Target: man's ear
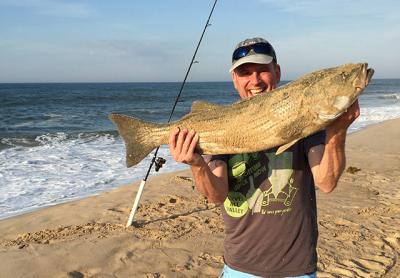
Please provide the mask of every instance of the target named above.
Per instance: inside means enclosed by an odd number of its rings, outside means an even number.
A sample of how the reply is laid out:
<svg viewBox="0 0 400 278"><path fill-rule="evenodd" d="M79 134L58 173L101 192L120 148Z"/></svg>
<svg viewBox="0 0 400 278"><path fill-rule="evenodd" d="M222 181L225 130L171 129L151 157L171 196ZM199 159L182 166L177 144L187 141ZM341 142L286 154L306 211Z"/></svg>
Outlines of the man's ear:
<svg viewBox="0 0 400 278"><path fill-rule="evenodd" d="M281 65L277 64L275 66L276 77L277 79L277 83L279 83L281 78L281 71L280 66Z"/></svg>
<svg viewBox="0 0 400 278"><path fill-rule="evenodd" d="M234 70L233 72L232 70L231 75L233 83L235 89L237 90L236 82L237 83L236 81L237 77L237 76Z"/></svg>

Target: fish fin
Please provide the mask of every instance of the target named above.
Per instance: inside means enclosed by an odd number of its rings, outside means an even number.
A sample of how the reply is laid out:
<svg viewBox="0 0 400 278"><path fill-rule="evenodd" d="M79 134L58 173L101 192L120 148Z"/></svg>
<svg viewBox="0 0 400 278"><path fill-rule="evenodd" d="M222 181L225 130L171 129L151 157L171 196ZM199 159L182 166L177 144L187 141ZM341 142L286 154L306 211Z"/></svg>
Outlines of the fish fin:
<svg viewBox="0 0 400 278"><path fill-rule="evenodd" d="M192 104L191 111L194 112L208 110L216 109L224 107L224 106L216 104L203 101L194 101Z"/></svg>
<svg viewBox="0 0 400 278"><path fill-rule="evenodd" d="M333 106L339 110L343 110L348 107L349 107L351 103L350 102L350 98L346 96L337 96L335 99Z"/></svg>
<svg viewBox="0 0 400 278"><path fill-rule="evenodd" d="M157 143L159 138L153 138L151 130L159 125L147 122L128 116L117 114L110 114L109 119L117 126L119 134L123 139L125 143L126 151L126 164L128 168L137 164L142 160L155 148L160 144Z"/></svg>
<svg viewBox="0 0 400 278"><path fill-rule="evenodd" d="M280 146L276 152L276 155L278 155L282 153L288 149L293 145L301 139L297 139L295 140L290 142L284 145Z"/></svg>
<svg viewBox="0 0 400 278"><path fill-rule="evenodd" d="M344 111L336 114L318 114L318 117L322 120L324 121L333 120L337 118L342 114L343 114Z"/></svg>

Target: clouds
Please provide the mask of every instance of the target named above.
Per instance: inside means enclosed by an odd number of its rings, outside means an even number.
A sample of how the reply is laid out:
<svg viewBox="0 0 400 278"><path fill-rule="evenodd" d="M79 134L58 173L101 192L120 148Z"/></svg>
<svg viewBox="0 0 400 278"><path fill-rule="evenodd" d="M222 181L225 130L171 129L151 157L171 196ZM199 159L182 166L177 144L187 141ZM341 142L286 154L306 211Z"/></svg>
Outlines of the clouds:
<svg viewBox="0 0 400 278"><path fill-rule="evenodd" d="M352 1L348 0L338 0L334 1L326 0L322 0L318 1L314 0L282 0L278 1L272 0L261 0L259 1L270 6L273 6L279 10L289 13L291 13L309 17L320 17L318 18L327 17L347 17L352 16L361 17L365 16L365 21L372 17L379 18L385 18L390 17L397 18L400 6L399 1L391 0L382 1L379 3L373 0L356 0Z"/></svg>
<svg viewBox="0 0 400 278"><path fill-rule="evenodd" d="M111 39L109 40L101 40L95 41L90 43L90 47L92 51L92 54L107 55L109 56L120 57L124 59L132 59L144 61L148 60L149 62L160 61L164 61L170 59L173 54L170 50L174 49L173 45L171 42L155 40L133 40Z"/></svg>
<svg viewBox="0 0 400 278"><path fill-rule="evenodd" d="M0 82L17 81L27 82L56 81L178 81L182 79L189 63L212 3L208 1L136 1L122 0L117 2L88 0L83 1L73 0L0 0ZM400 56L397 49L400 44L400 18L396 15L400 7L400 1L332 1L284 0L280 1L266 0L251 0L247 2L231 0L219 2L211 20L213 24L207 31L196 58L200 62L193 67L190 76L192 81L229 80L230 53L237 42L247 37L262 36L272 41L278 53L278 60L283 67L283 79L293 79L309 71L342 63L366 61L377 69L375 77L399 77L397 66L400 62Z"/></svg>
<svg viewBox="0 0 400 278"><path fill-rule="evenodd" d="M87 17L94 14L95 10L90 6L86 4L78 2L68 1L46 0L0 0L0 6L13 8L24 9L36 14L40 15L56 17L76 17L78 18Z"/></svg>
<svg viewBox="0 0 400 278"><path fill-rule="evenodd" d="M395 35L393 25L393 29L385 30L376 30L372 31L367 29L355 32L351 30L347 31L317 31L284 37L279 38L277 41L278 58L284 69L283 74L285 79L293 79L307 72L326 67L345 63L364 62L370 63L376 70L375 78L395 78L399 76L398 71L394 70L400 62L400 56L394 45L400 45L400 39L399 34Z"/></svg>
<svg viewBox="0 0 400 278"><path fill-rule="evenodd" d="M191 48L183 45L183 51L177 48L174 42L154 39L145 41L139 40L102 39L95 40L89 39L84 41L33 41L15 40L1 41L0 46L0 82L71 82L122 81L174 81L181 79L188 62Z"/></svg>
<svg viewBox="0 0 400 278"><path fill-rule="evenodd" d="M283 0L279 1L267 0L258 1L273 13L279 13L282 20L275 37L280 61L284 66L284 78L293 79L306 72L328 66L332 66L343 63L367 61L376 68L375 77L383 78L387 77L396 78L399 74L393 70L400 61L400 56L395 46L400 44L400 18L398 14L400 7L400 1L356 1L340 0L332 1L322 0L318 1L304 0Z"/></svg>

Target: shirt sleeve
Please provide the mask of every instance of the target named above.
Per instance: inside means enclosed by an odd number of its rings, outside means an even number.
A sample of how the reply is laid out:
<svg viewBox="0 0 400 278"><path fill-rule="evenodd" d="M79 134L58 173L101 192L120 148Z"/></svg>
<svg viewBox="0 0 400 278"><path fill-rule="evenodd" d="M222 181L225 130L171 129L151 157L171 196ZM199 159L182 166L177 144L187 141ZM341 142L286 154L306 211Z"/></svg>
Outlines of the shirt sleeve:
<svg viewBox="0 0 400 278"><path fill-rule="evenodd" d="M228 155L218 154L220 155L210 155L206 157L204 157L204 158L207 163L215 160L220 160L226 162L224 163L228 163Z"/></svg>
<svg viewBox="0 0 400 278"><path fill-rule="evenodd" d="M304 143L304 150L306 155L308 155L310 149L315 146L320 145L325 145L325 141L326 135L325 129L321 131L317 132L305 138Z"/></svg>

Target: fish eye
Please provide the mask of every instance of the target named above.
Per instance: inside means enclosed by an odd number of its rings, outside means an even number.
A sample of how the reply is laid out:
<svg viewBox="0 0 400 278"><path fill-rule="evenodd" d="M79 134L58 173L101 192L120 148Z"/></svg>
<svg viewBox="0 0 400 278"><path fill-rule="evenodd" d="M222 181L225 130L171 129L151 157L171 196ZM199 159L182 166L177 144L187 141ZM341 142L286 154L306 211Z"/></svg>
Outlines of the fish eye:
<svg viewBox="0 0 400 278"><path fill-rule="evenodd" d="M341 72L342 79L345 80L347 79L349 74L345 72Z"/></svg>

